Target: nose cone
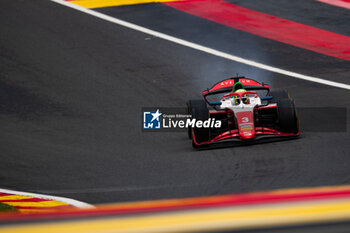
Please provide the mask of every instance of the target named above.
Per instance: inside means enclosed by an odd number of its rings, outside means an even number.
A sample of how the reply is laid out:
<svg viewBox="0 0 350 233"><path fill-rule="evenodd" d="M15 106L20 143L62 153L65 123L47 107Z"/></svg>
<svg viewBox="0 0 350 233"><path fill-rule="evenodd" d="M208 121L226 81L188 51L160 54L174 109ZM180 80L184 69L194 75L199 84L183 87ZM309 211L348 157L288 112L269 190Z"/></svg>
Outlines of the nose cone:
<svg viewBox="0 0 350 233"><path fill-rule="evenodd" d="M245 112L237 112L236 115L237 124L239 132L240 138L242 140L246 140L253 139L256 137L254 121L253 113L251 111L247 111Z"/></svg>
<svg viewBox="0 0 350 233"><path fill-rule="evenodd" d="M255 132L240 132L240 138L241 140L245 140L254 139L256 136Z"/></svg>

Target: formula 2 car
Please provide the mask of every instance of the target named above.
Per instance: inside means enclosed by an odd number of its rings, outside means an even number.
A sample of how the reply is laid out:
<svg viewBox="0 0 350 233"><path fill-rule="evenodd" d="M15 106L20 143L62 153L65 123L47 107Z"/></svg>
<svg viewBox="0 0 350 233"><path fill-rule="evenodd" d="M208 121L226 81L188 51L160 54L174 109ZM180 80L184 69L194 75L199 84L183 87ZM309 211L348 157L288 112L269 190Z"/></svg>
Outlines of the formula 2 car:
<svg viewBox="0 0 350 233"><path fill-rule="evenodd" d="M239 143L248 143L263 139L286 138L296 137L300 135L300 130L299 121L295 106L294 100L290 98L289 94L286 90L278 91L271 91L268 84L260 83L255 80L242 77L234 77L219 82L210 88L202 92L204 99L196 100L189 100L187 103L187 113L191 116L191 120L198 120L204 122L210 120L220 121L220 127L215 128L212 123L210 127L203 127L203 124L195 124L188 128L188 135L192 142L193 147L198 148L206 147L214 144L238 142ZM219 101L217 98L219 94Z"/></svg>

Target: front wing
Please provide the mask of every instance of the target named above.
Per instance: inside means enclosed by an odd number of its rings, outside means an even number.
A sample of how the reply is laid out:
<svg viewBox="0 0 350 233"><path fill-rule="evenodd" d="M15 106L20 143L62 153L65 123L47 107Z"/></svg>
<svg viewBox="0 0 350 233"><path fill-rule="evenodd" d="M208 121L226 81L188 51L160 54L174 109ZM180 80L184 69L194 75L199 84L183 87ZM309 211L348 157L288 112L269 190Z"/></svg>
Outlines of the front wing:
<svg viewBox="0 0 350 233"><path fill-rule="evenodd" d="M271 128L265 127L255 127L256 136L254 139L244 140L240 139L239 133L237 129L227 131L221 134L210 140L203 142L197 142L194 131L192 128L192 136L193 146L197 148L206 147L210 147L211 145L226 144L239 145L246 144L250 144L254 143L258 141L274 141L283 139L294 138L300 136L300 125L297 133L287 133L281 132Z"/></svg>

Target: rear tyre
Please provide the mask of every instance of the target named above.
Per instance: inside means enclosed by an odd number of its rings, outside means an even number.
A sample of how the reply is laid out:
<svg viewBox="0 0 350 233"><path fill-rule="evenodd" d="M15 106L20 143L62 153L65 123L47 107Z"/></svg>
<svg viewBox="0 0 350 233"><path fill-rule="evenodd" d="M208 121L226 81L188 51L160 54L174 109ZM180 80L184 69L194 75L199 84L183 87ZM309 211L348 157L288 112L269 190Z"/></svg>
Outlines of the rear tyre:
<svg viewBox="0 0 350 233"><path fill-rule="evenodd" d="M191 114L194 119L203 121L208 120L209 116L209 111L207 105L207 103L203 100L191 100L188 105L191 106L190 111ZM201 143L209 140L210 138L210 128L195 128L197 127L193 128L193 132L197 143ZM198 147L199 146L194 143L194 140L192 136L192 127L189 131L192 139L192 144L194 148Z"/></svg>
<svg viewBox="0 0 350 233"><path fill-rule="evenodd" d="M298 131L298 117L296 111L295 104L293 99L280 99L277 101L278 119L278 125L279 127L281 132L290 133L297 133Z"/></svg>
<svg viewBox="0 0 350 233"><path fill-rule="evenodd" d="M290 99L290 95L288 91L286 90L279 90L275 91L271 91L270 93L270 97L271 96L274 98L270 101L276 104L278 100L283 99Z"/></svg>

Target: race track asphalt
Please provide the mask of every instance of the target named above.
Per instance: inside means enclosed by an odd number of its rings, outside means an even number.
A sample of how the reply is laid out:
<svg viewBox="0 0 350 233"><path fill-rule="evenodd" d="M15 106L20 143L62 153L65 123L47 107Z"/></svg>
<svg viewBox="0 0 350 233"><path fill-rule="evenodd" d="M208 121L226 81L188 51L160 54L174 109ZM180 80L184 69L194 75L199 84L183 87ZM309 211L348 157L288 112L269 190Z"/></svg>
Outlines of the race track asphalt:
<svg viewBox="0 0 350 233"><path fill-rule="evenodd" d="M337 107L350 108L350 91L292 78L223 59L113 24L46 0L1 0L0 5L0 149L1 154L0 171L0 184L4 188L64 196L95 204L127 201L210 195L287 188L346 184L350 184L350 141L349 126L342 132L302 132L301 139L239 147L199 151L194 150L185 133L146 133L141 131L141 108L157 106L168 107L182 107L188 99L199 98L201 91L218 81L238 73L271 84L274 89L288 89L299 107ZM350 62L294 47L253 35L186 14L159 3L98 9L103 13L222 51L295 72L350 84ZM293 14L292 6L288 16L292 21L301 17L300 22L328 29L331 25L317 20L322 11L312 11L302 19L302 14ZM349 35L348 21L336 13L344 10L329 6L329 20L336 20L334 32ZM269 5L255 5L253 1L231 1L249 7L249 2L261 11L268 11ZM282 9L287 1L278 1ZM349 112L346 117L349 123Z"/></svg>

